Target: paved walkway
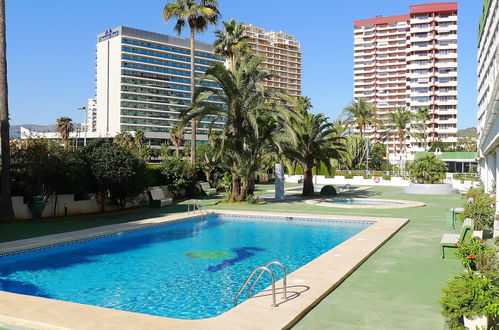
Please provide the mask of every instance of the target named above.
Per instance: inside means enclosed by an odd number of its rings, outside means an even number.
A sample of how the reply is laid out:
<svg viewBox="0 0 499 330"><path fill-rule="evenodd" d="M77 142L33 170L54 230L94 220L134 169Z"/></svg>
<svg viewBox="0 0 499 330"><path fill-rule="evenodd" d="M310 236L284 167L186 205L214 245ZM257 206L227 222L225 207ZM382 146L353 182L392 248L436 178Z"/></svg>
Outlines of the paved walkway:
<svg viewBox="0 0 499 330"><path fill-rule="evenodd" d="M206 207L212 209L231 209L275 212L355 215L384 217L407 217L411 221L396 235L370 258L341 285L328 296L295 326L299 329L443 329L444 321L439 312L440 307L438 303L442 288L450 275L463 270L457 260L440 258L439 242L443 232L452 232L444 217L447 208L462 206L463 202L458 195L425 196L404 194L402 188L394 187L375 187L370 190L358 193L355 197L414 200L427 203L425 207L402 209L342 209L321 207L307 204L302 201L291 201L271 203L263 205L229 204L214 205L214 199L205 201ZM54 233L88 228L96 226L148 218L185 210L185 206L178 205L159 209L145 209L102 215L97 215L53 220L31 224L22 224L0 225L0 241L4 241ZM271 186L259 186L258 193L267 194Z"/></svg>

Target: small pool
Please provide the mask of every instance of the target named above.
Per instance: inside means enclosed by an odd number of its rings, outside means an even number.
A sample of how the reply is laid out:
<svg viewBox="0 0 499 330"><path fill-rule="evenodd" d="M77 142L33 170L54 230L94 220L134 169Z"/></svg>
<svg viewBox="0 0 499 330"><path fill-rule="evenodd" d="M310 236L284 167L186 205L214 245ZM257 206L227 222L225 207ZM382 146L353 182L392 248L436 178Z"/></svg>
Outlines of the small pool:
<svg viewBox="0 0 499 330"><path fill-rule="evenodd" d="M375 209L398 208L404 208L425 206L426 204L422 202L406 200L373 199L365 198L333 198L329 199L312 199L304 201L308 204L328 207L349 208L368 208Z"/></svg>
<svg viewBox="0 0 499 330"><path fill-rule="evenodd" d="M382 200L359 199L358 199L337 199L333 200L327 200L324 202L329 203L338 204L359 205L371 205L375 206L382 205L403 205L403 203L394 201Z"/></svg>
<svg viewBox="0 0 499 330"><path fill-rule="evenodd" d="M273 260L278 260L287 267L289 274L370 226L373 222L359 221L343 221L262 216L234 215L211 215L204 219L184 219L180 221L128 232L117 233L59 246L44 247L38 250L0 257L0 290L11 292L159 316L184 319L199 319L213 317L231 309L235 295L250 272L255 268ZM271 283L265 275L255 288L254 293L264 289ZM280 279L282 275L277 267L276 274ZM242 294L240 302L245 300Z"/></svg>

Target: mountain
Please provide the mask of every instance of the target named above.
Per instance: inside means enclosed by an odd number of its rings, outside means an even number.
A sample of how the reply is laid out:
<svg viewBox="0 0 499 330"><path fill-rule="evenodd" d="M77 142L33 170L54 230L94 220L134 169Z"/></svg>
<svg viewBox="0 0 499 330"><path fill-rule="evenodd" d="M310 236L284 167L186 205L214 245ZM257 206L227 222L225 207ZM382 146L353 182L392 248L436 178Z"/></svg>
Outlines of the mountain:
<svg viewBox="0 0 499 330"><path fill-rule="evenodd" d="M475 127L471 127L469 128L458 130L457 135L459 137L477 137L477 130Z"/></svg>

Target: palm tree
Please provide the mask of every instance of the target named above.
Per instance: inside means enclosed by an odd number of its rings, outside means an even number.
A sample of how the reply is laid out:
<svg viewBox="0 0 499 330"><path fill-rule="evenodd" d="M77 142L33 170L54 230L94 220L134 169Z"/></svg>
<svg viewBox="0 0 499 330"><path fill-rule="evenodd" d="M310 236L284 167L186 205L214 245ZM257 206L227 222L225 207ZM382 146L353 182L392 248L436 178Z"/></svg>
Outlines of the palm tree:
<svg viewBox="0 0 499 330"><path fill-rule="evenodd" d="M61 117L57 119L56 129L57 131L60 135L66 148L68 147L68 145L70 133L74 131L74 126L71 118L69 117Z"/></svg>
<svg viewBox="0 0 499 330"><path fill-rule="evenodd" d="M163 12L163 17L165 21L172 19L177 19L174 29L180 36L187 22L190 29L190 34L191 84L190 88L191 92L191 104L194 103L195 82L196 78L195 73L195 34L205 31L209 24L216 25L220 14L218 10L218 0L174 0L174 2L165 5ZM195 162L197 124L197 118L192 118L191 123L191 163Z"/></svg>
<svg viewBox="0 0 499 330"><path fill-rule="evenodd" d="M322 114L313 114L302 110L297 108L295 112L287 122L287 130L289 133L289 139L283 145L283 151L287 158L300 164L304 168L303 187L303 195L314 195L313 176L313 168L324 164L330 173L332 169L331 162L332 159L339 159L342 148L341 138L336 136L333 124L328 122L326 117Z"/></svg>
<svg viewBox="0 0 499 330"><path fill-rule="evenodd" d="M332 122L333 127L335 136L340 137L344 137L347 133L347 125L344 121L339 118Z"/></svg>
<svg viewBox="0 0 499 330"><path fill-rule="evenodd" d="M228 22L223 21L224 29L215 31L216 39L214 42L214 51L226 59L228 68L233 68L234 64L234 59L236 55L243 55L249 49L248 45L249 37L245 35L245 27L243 23L238 23L233 19Z"/></svg>
<svg viewBox="0 0 499 330"><path fill-rule="evenodd" d="M349 106L344 109L344 111L348 116L348 122L356 127L359 131L361 137L363 137L364 131L367 126L375 124L376 120L376 108L367 102L367 100L363 98L356 98Z"/></svg>
<svg viewBox="0 0 499 330"><path fill-rule="evenodd" d="M203 76L201 81L208 80L214 81L221 88L205 87L198 87L195 94L196 98L192 106L181 114L184 124L193 118L212 116L213 120L222 119L226 122L218 138L220 140L219 153L223 155L224 160L229 164L232 176L232 184L231 201L242 201L246 195L242 191L242 180L249 180L241 177L241 168L244 161L245 137L249 131L258 131L258 116L265 112L272 114L280 110L270 107L268 102L269 92L263 88L263 81L273 76L271 72L261 67L264 58L248 53L241 57L236 56L233 69L229 68L219 63L215 63ZM220 100L223 104L206 102L210 97Z"/></svg>
<svg viewBox="0 0 499 330"><path fill-rule="evenodd" d="M428 138L429 136L427 130L428 126L427 123L431 120L432 116L428 108L424 107L418 109L414 116L415 123L414 126L418 131L412 134L416 139L422 142L425 150L426 151L428 144Z"/></svg>
<svg viewBox="0 0 499 330"><path fill-rule="evenodd" d="M183 143L183 130L182 126L178 125L174 125L170 130L170 140L174 146L175 148L176 156L179 157L180 146L181 147Z"/></svg>
<svg viewBox="0 0 499 330"><path fill-rule="evenodd" d="M14 220L14 215L11 197L11 185L10 166L11 162L10 155L10 136L9 132L10 126L9 122L8 99L7 69L6 54L6 32L5 9L5 0L0 0L0 128L1 150L1 185L0 208L0 221L10 222Z"/></svg>
<svg viewBox="0 0 499 330"><path fill-rule="evenodd" d="M406 137L410 134L410 125L414 118L413 114L410 110L403 107L397 107L395 111L388 113L388 117L389 123L395 128L395 132L391 131L389 134L396 136L399 140L399 153L405 152L405 141ZM394 144L394 150L396 154L396 149Z"/></svg>

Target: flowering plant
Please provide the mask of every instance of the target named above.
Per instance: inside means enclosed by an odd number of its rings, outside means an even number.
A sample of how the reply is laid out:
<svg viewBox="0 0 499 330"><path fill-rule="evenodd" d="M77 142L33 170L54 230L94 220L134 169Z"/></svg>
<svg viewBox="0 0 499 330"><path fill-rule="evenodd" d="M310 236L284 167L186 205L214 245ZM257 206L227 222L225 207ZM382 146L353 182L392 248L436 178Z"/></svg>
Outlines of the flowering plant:
<svg viewBox="0 0 499 330"><path fill-rule="evenodd" d="M494 250L486 245L485 243L486 242L474 237L460 244L458 250L457 255L460 259L464 267L473 271L489 270L490 263L494 263Z"/></svg>

